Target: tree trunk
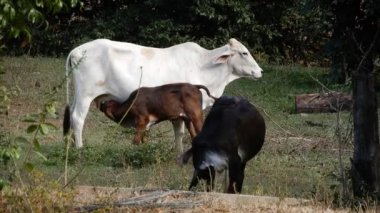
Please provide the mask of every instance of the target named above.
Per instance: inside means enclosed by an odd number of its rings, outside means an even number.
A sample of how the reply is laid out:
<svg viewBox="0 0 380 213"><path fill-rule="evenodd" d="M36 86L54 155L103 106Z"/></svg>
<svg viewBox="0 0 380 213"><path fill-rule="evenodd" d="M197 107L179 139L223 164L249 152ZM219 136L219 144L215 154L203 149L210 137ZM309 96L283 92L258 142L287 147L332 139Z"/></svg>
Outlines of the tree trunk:
<svg viewBox="0 0 380 213"><path fill-rule="evenodd" d="M377 105L374 76L373 75L373 61L370 59L364 59L362 65L358 68L357 73L353 73L352 84L353 82L353 109L354 131L354 152L352 160L351 158L352 168L351 166L353 190L355 196L361 197L378 193L380 188L380 157L379 134L378 124Z"/></svg>

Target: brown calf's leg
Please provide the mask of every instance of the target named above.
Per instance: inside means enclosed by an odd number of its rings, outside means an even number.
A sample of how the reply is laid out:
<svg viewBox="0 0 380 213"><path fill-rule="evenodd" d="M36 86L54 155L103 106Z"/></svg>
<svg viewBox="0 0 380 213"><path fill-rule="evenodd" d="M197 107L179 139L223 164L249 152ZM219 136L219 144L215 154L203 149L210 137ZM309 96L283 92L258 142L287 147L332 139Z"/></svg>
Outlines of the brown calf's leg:
<svg viewBox="0 0 380 213"><path fill-rule="evenodd" d="M196 134L194 134L194 136L200 132L202 128L203 124L203 115L202 110L187 110L186 114L188 115L189 119L192 124L194 130Z"/></svg>
<svg viewBox="0 0 380 213"><path fill-rule="evenodd" d="M149 121L149 117L148 120L143 118L136 118L136 133L134 137L133 142L135 144L139 144L143 142L144 133L147 125Z"/></svg>
<svg viewBox="0 0 380 213"><path fill-rule="evenodd" d="M136 131L133 141L134 144L137 145L141 143L142 143L143 133L144 135L144 130L138 129L136 129Z"/></svg>
<svg viewBox="0 0 380 213"><path fill-rule="evenodd" d="M190 134L192 139L196 136L197 133L192 122L188 119L184 119L184 120L186 127L188 130Z"/></svg>

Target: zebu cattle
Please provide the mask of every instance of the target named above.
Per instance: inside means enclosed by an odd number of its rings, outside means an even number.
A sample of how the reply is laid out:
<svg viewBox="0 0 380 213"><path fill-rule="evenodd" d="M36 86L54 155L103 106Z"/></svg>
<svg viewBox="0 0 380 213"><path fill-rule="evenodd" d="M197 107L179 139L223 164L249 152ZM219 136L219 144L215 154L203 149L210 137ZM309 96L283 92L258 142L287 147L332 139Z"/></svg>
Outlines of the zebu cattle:
<svg viewBox="0 0 380 213"><path fill-rule="evenodd" d="M64 122L64 135L73 127L76 148L82 147L82 130L91 102L100 95L107 94L114 100L121 102L127 99L132 92L140 86L151 87L172 83L187 83L205 85L214 97L220 97L228 83L241 77L248 77L256 79L262 77L262 70L244 45L235 39L230 39L226 45L212 50L208 50L192 42L183 43L166 48L159 48L147 47L129 43L112 41L105 39L98 39L78 46L69 53L66 63L66 76L68 80L71 72L73 76L74 90L73 101L70 108L65 110L66 118ZM173 123L176 130L175 139L177 144L181 143L184 132L184 122ZM213 100L203 93L203 109L212 104ZM67 89L67 104L69 104L69 89ZM69 88L69 81L67 82L67 88Z"/></svg>
<svg viewBox="0 0 380 213"><path fill-rule="evenodd" d="M207 117L200 133L194 138L191 148L182 155L182 163L186 163L191 156L193 158L194 174L189 189L196 186L200 178L207 180L207 191L212 190L214 186L215 171L221 172L227 169L229 182L224 184L227 186L226 192L230 193L241 192L244 178L244 172L247 161L253 158L261 149L263 145L265 136L266 128L264 119L254 106L244 99L236 97L222 97L216 100Z"/></svg>

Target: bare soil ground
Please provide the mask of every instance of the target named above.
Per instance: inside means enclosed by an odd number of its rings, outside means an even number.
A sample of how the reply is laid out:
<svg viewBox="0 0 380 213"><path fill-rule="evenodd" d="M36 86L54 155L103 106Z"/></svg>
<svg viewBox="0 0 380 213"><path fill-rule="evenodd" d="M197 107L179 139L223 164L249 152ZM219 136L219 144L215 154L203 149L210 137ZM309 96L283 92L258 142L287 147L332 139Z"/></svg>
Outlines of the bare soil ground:
<svg viewBox="0 0 380 213"><path fill-rule="evenodd" d="M198 192L174 190L165 190L120 188L104 187L82 186L77 186L75 189L77 193L75 199L76 205L75 212L107 211L136 212L288 212L345 212L347 211L334 210L304 199L267 197L259 196L236 194L231 194Z"/></svg>

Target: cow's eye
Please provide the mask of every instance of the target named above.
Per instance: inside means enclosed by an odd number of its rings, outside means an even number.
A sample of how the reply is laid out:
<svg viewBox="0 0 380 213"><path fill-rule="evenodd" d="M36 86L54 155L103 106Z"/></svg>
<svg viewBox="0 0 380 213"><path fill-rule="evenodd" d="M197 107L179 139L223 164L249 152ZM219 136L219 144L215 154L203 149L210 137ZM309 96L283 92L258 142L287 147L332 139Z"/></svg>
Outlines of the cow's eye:
<svg viewBox="0 0 380 213"><path fill-rule="evenodd" d="M245 52L240 53L244 56L248 56L248 54L249 53Z"/></svg>

